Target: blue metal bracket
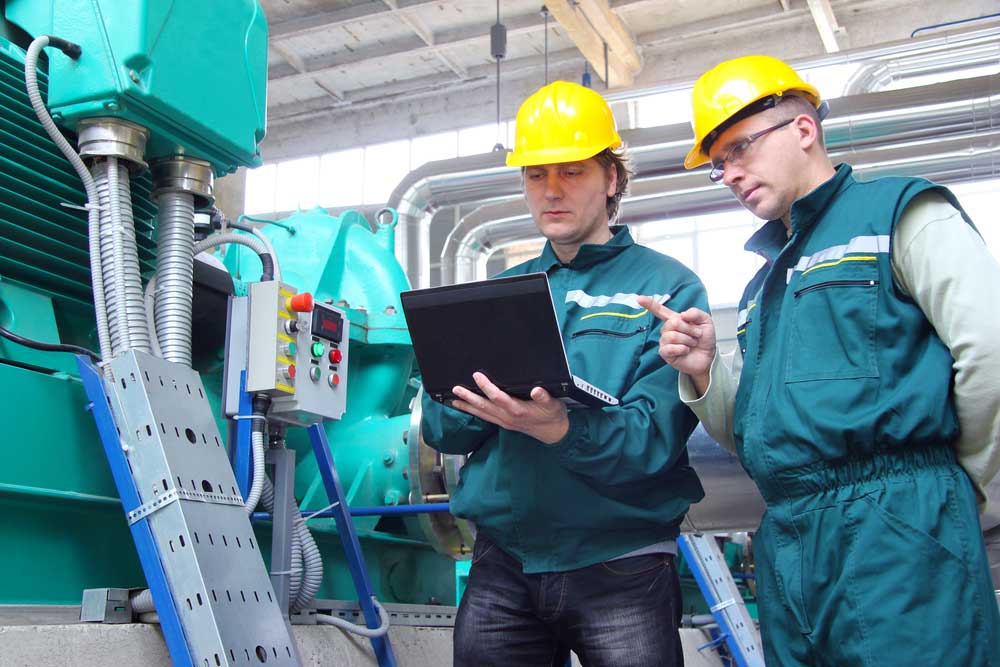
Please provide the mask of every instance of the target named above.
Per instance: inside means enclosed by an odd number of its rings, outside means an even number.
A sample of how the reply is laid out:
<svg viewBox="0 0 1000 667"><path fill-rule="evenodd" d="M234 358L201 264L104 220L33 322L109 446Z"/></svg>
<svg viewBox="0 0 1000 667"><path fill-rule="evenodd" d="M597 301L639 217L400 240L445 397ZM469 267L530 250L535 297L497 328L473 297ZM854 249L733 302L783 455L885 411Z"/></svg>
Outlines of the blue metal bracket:
<svg viewBox="0 0 1000 667"><path fill-rule="evenodd" d="M720 636L709 644L699 647L698 651L725 641L738 667L764 667L763 655L754 636L747 640L748 629L742 621L733 619L745 618L745 623L751 622L731 576L712 537L699 535L681 535L677 541L679 549L690 569L703 596L720 630ZM738 608L742 611L739 615L732 615L728 610ZM727 597L731 594L732 599L721 599L720 592Z"/></svg>
<svg viewBox="0 0 1000 667"><path fill-rule="evenodd" d="M252 482L251 460L252 404L252 396L245 390L246 382L246 370L240 372L239 412L235 419L231 420L228 429L228 443L230 460L232 464L238 487L243 498L247 499Z"/></svg>
<svg viewBox="0 0 1000 667"><path fill-rule="evenodd" d="M334 505L331 509L345 553L352 578L359 597L359 603L368 628L377 628L380 624L379 614L373 602L374 597L360 545L347 507L344 493L336 470L326 434L321 423L308 427L309 437L317 463L329 500ZM387 636L370 639L379 667L396 667L397 663Z"/></svg>
<svg viewBox="0 0 1000 667"><path fill-rule="evenodd" d="M161 629L173 664L178 667L193 667L194 663L171 595L166 577L147 518L141 518L130 526L131 531L143 571L159 616ZM119 495L126 515L140 506L140 497L134 483L128 462L122 449L122 444L100 373L86 355L76 355L82 381L90 403L87 408L92 412Z"/></svg>

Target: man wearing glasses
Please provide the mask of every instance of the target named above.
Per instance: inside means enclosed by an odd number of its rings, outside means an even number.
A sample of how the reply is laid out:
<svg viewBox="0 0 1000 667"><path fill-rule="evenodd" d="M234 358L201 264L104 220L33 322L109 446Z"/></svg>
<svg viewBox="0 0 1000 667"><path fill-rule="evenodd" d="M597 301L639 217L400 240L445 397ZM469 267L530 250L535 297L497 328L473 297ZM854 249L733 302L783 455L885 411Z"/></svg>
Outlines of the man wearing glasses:
<svg viewBox="0 0 1000 667"><path fill-rule="evenodd" d="M766 222L745 245L767 261L743 292L738 323L738 348L730 365L719 359L713 320L697 308L678 313L647 300L642 303L662 319L660 356L680 372L680 394L718 441L736 452L768 504L754 543L762 631L768 667L811 665L1000 665L1000 621L977 514L987 504L984 488L1000 467L1000 311L997 307L1000 267L950 191L917 177L856 181L848 164L833 165L824 148L821 123L826 111L817 91L782 61L761 55L723 62L697 80L693 94L695 143L684 164L690 169L711 161L711 180L725 184L747 209Z"/></svg>

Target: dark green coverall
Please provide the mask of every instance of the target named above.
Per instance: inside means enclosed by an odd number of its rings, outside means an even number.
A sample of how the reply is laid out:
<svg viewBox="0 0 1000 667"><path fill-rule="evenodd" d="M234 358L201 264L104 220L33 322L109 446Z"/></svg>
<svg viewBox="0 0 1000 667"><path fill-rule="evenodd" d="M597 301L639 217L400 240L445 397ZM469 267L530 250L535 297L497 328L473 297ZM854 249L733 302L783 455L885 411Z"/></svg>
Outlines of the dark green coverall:
<svg viewBox="0 0 1000 667"><path fill-rule="evenodd" d="M762 630L768 667L811 665L829 667L947 666L979 667L1000 665L1000 618L989 575L972 484L956 461L952 446L960 431L952 399L952 357L919 307L894 284L891 263L891 238L905 205L918 193L935 188L961 211L950 192L922 179L884 178L869 182L855 181L848 166L840 164L834 177L792 205L790 239L782 220L767 222L746 246L767 261L742 298L738 338L744 361L733 417L738 454L768 505L754 544Z"/></svg>

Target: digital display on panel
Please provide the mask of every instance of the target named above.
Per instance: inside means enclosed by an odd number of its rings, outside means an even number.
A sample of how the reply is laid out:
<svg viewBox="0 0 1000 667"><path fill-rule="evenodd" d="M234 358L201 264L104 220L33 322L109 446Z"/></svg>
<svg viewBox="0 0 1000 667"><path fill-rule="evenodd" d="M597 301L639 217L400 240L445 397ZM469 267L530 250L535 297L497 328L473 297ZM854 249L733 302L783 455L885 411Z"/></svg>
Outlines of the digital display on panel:
<svg viewBox="0 0 1000 667"><path fill-rule="evenodd" d="M343 334L343 325L344 321L342 317L338 312L318 306L314 308L312 322L312 335L325 338L337 343L341 342Z"/></svg>

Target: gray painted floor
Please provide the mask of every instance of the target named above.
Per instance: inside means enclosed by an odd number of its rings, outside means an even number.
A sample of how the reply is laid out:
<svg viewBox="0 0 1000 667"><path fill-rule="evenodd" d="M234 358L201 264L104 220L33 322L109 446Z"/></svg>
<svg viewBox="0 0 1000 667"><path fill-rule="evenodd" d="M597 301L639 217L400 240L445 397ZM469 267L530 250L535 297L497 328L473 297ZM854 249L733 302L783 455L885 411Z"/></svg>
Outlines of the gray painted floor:
<svg viewBox="0 0 1000 667"><path fill-rule="evenodd" d="M77 624L62 625L0 625L0 667L169 667L171 663L158 626L137 624L119 625ZM377 667L369 642L331 627L319 626L294 626L293 631L298 644L304 667ZM390 630L390 638L400 667L447 667L451 665L451 628L397 626ZM682 630L686 667L720 667L721 663L712 652L699 654L696 649L708 641L698 630Z"/></svg>

